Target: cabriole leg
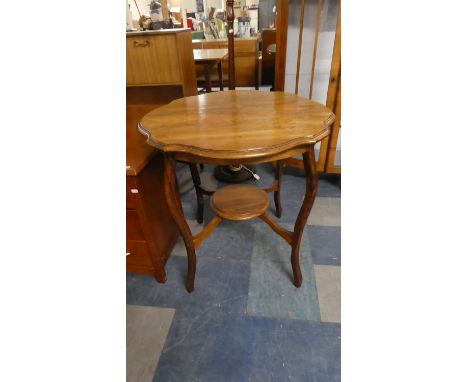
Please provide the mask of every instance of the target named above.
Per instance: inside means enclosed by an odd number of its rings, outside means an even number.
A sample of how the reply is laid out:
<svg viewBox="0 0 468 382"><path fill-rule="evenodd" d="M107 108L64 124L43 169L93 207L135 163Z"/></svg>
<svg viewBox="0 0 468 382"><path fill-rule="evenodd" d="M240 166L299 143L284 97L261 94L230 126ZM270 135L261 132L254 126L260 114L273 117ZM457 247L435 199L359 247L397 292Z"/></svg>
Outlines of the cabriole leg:
<svg viewBox="0 0 468 382"><path fill-rule="evenodd" d="M277 217L280 218L282 213L281 200L281 183L283 164L283 162L284 161L280 160L276 162L275 173L275 179L277 182L277 188L275 192L274 190L274 199Z"/></svg>
<svg viewBox="0 0 468 382"><path fill-rule="evenodd" d="M189 164L189 165L193 182L195 188L197 200L197 221L199 224L203 223L204 202L203 193L200 187L201 186L201 182L198 169L197 168L196 164L192 163Z"/></svg>
<svg viewBox="0 0 468 382"><path fill-rule="evenodd" d="M189 227L185 219L179 194L175 169L175 160L168 154L164 154L164 188L165 196L169 210L173 219L175 222L184 241L187 253L188 263L188 267L186 283L186 288L188 292L192 292L194 289L194 281L196 269L196 260L195 249L193 241L193 237Z"/></svg>
<svg viewBox="0 0 468 382"><path fill-rule="evenodd" d="M307 152L303 153L303 160L305 172L306 186L306 191L304 200L295 223L293 235L291 255L291 263L293 271L294 281L294 285L299 288L302 283L302 276L299 257L300 245L303 231L315 199L318 183L318 176L317 174L313 146L311 146Z"/></svg>

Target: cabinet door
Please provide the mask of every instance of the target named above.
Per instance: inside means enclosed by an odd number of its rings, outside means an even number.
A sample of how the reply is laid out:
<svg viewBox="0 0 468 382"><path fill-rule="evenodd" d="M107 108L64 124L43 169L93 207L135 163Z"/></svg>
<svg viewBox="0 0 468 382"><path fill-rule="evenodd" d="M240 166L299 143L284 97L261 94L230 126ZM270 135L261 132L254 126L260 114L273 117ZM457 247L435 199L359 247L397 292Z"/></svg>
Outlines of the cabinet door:
<svg viewBox="0 0 468 382"><path fill-rule="evenodd" d="M158 36L154 35L152 36L138 36L126 38L126 47L127 85L131 86L142 85L148 85L181 84L182 82L179 66L178 54L174 49L177 45L176 36L172 35Z"/></svg>

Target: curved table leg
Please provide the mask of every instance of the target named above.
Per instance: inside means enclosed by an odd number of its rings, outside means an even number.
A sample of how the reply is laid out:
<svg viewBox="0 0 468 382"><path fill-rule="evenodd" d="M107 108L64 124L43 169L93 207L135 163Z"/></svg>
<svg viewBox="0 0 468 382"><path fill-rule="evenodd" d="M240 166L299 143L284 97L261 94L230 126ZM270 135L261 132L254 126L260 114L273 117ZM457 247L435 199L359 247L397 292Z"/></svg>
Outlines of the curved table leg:
<svg viewBox="0 0 468 382"><path fill-rule="evenodd" d="M275 170L275 179L277 182L277 188L274 192L274 201L276 210L276 214L278 218L280 218L282 213L281 200L280 192L281 188L281 180L282 176L283 162L282 160L278 160L276 163Z"/></svg>
<svg viewBox="0 0 468 382"><path fill-rule="evenodd" d="M164 188L165 196L170 213L175 222L184 241L187 253L188 261L188 267L186 283L186 288L188 292L192 292L194 289L194 283L196 268L196 258L193 237L189 227L185 219L183 211L177 184L177 180L175 170L175 160L169 155L164 153Z"/></svg>
<svg viewBox="0 0 468 382"><path fill-rule="evenodd" d="M196 164L192 163L189 163L190 170L196 193L197 201L197 221L199 224L203 223L204 202L203 193L200 187L201 186L201 182L199 173Z"/></svg>
<svg viewBox="0 0 468 382"><path fill-rule="evenodd" d="M293 235L291 255L291 262L294 278L294 285L299 288L302 283L302 275L300 267L299 254L301 240L303 231L314 202L317 190L318 182L317 170L316 169L314 153L314 148L312 145L309 150L303 154L303 159L306 178L306 191L304 200L295 223Z"/></svg>

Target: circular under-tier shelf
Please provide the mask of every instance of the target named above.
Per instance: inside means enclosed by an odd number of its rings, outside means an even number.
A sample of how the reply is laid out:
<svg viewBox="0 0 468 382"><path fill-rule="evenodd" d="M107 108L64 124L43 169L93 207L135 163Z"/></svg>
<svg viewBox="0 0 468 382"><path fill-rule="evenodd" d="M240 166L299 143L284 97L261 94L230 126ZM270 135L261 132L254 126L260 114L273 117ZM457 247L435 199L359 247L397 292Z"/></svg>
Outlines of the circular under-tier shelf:
<svg viewBox="0 0 468 382"><path fill-rule="evenodd" d="M212 210L220 217L226 219L239 221L251 219L262 215L267 209L269 205L269 199L267 194L264 190L252 185L246 184L237 184L235 185L229 185L221 188L214 193L211 198L210 203Z"/></svg>

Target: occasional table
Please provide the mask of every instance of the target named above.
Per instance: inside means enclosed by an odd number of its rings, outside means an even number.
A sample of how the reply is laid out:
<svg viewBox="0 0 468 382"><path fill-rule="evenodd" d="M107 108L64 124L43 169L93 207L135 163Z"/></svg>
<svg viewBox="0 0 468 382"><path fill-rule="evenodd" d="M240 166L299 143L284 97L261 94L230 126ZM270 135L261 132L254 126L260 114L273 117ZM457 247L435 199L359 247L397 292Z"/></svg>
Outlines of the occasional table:
<svg viewBox="0 0 468 382"><path fill-rule="evenodd" d="M218 73L218 77L220 90L223 90L222 63L222 61L226 59L228 55L228 49L194 49L193 51L195 63L199 64L204 66L205 84L207 93L211 92L211 79L210 72L212 67L217 63Z"/></svg>
<svg viewBox="0 0 468 382"><path fill-rule="evenodd" d="M138 125L138 130L147 137L147 143L162 152L164 156L164 185L165 195L170 212L184 240L188 259L186 286L188 292L193 292L196 267L195 251L222 219L243 220L259 217L291 246L291 259L294 286L301 287L302 277L299 260L299 252L302 234L316 195L318 182L313 145L329 135L331 125L335 117L325 106L292 94L277 92L239 91L234 90L178 99L145 115ZM193 236L185 219L178 190L174 161L180 160L192 163L204 163L220 165L245 164L279 161L302 153L305 171L306 193L292 232L285 229L267 213L269 202L267 191L251 185L232 185L220 188L211 195L210 206L216 215L199 234Z"/></svg>

